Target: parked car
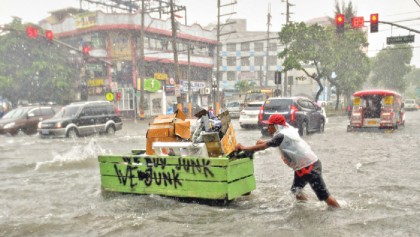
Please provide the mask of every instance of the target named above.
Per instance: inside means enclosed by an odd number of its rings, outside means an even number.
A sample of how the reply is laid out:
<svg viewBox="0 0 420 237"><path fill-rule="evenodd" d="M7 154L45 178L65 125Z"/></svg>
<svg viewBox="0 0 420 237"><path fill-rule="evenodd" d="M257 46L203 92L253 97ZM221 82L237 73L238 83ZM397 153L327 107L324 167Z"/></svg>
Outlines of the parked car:
<svg viewBox="0 0 420 237"><path fill-rule="evenodd" d="M232 102L228 102L226 106L226 110L228 110L231 117L232 118L239 118L240 112L242 109L241 102L239 101L230 101Z"/></svg>
<svg viewBox="0 0 420 237"><path fill-rule="evenodd" d="M317 106L316 103L304 97L273 97L266 100L260 111L259 120L260 124L262 124L261 131L263 135L267 135L267 125L261 123L264 121L267 121L272 114L282 114L286 119L288 123L298 129L301 136L305 136L310 132L324 132L324 128L326 120L322 113L321 107Z"/></svg>
<svg viewBox="0 0 420 237"><path fill-rule="evenodd" d="M37 105L35 106L25 106L16 108L6 113L0 120L0 134L7 134L14 135L22 133L29 135L37 133L37 126L39 122L52 117L55 113L54 109L50 106L43 106Z"/></svg>
<svg viewBox="0 0 420 237"><path fill-rule="evenodd" d="M38 124L38 132L41 137L74 137L105 133L113 135L117 131L122 129L123 124L118 112L112 103L105 101L89 101L87 102L80 102L72 103L62 108L53 118L43 121Z"/></svg>
<svg viewBox="0 0 420 237"><path fill-rule="evenodd" d="M418 107L416 102L415 99L405 99L404 102L404 109L408 111L409 110L418 110Z"/></svg>
<svg viewBox="0 0 420 237"><path fill-rule="evenodd" d="M259 126L258 119L258 114L259 116L261 106L264 104L264 101L256 101L254 102L249 102L240 113L239 119L239 123L241 128L254 127L255 127Z"/></svg>

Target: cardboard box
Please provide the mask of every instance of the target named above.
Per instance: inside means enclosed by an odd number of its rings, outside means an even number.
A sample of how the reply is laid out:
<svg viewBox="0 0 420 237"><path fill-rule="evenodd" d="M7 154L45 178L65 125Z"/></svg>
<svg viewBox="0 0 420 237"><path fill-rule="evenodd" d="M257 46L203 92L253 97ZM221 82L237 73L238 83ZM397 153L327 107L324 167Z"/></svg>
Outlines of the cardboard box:
<svg viewBox="0 0 420 237"><path fill-rule="evenodd" d="M223 150L225 155L227 155L233 151L234 151L236 144L237 146L237 141L233 126L233 125L234 124L230 123L228 128L226 132L221 141Z"/></svg>
<svg viewBox="0 0 420 237"><path fill-rule="evenodd" d="M184 120L186 117L182 111L178 111L177 113L169 115L161 115L157 116L149 126L146 136L147 137L146 152L147 155L154 155L155 153L152 147L153 142L171 142L180 141L180 139L189 139L191 135L190 128L190 122Z"/></svg>

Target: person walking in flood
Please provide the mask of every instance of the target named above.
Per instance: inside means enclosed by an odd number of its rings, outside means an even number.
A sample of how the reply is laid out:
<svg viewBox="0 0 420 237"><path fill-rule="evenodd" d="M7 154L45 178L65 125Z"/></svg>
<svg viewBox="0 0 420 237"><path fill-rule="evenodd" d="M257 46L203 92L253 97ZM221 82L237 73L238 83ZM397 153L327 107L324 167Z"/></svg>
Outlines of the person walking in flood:
<svg viewBox="0 0 420 237"><path fill-rule="evenodd" d="M268 140L258 140L254 146L244 146L238 143L235 148L236 151L257 151L266 149L269 147L278 147L280 150L282 159L288 166L294 170L294 178L291 190L295 195L298 200L307 200L307 196L303 193L303 189L308 182L320 201L325 201L330 206L339 208L340 206L334 197L329 192L322 176L322 166L320 161L316 155L311 149L309 145L299 136L297 129L287 124L284 116L279 114L275 114L270 116L269 120L264 123L268 125L268 131L272 138Z"/></svg>

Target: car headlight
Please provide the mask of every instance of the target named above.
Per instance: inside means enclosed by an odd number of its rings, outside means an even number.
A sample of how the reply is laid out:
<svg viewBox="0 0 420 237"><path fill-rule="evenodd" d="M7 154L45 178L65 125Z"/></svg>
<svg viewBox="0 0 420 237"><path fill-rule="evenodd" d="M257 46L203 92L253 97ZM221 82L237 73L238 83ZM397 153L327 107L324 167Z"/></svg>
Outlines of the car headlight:
<svg viewBox="0 0 420 237"><path fill-rule="evenodd" d="M57 122L54 127L57 128L61 128L62 126L61 122Z"/></svg>
<svg viewBox="0 0 420 237"><path fill-rule="evenodd" d="M15 122L9 122L11 123L7 123L4 127L4 129L14 128L13 127L15 126Z"/></svg>

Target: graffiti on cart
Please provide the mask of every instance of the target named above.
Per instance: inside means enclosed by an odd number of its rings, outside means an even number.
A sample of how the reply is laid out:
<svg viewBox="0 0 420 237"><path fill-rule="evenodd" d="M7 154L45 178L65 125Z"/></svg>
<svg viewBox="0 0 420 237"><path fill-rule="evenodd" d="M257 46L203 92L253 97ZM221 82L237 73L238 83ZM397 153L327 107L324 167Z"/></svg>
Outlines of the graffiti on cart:
<svg viewBox="0 0 420 237"><path fill-rule="evenodd" d="M144 158L146 164L142 164L139 158L122 157L123 161L127 164L124 171L118 168L117 164L114 164L114 168L120 184L125 186L128 185L133 188L138 185L138 182L143 182L145 186L149 187L153 184L159 186L164 185L165 187L169 185L174 187L175 189L182 185L182 182L179 178L181 168L187 173L191 173L195 175L200 174L207 178L208 176L214 177L213 173L209 168L210 160L198 159L194 160L192 159L178 158L178 164L174 166L168 166L166 158L154 158L148 157ZM139 168L145 165L147 167L144 171L139 169ZM160 171L155 171L154 168L160 168Z"/></svg>

